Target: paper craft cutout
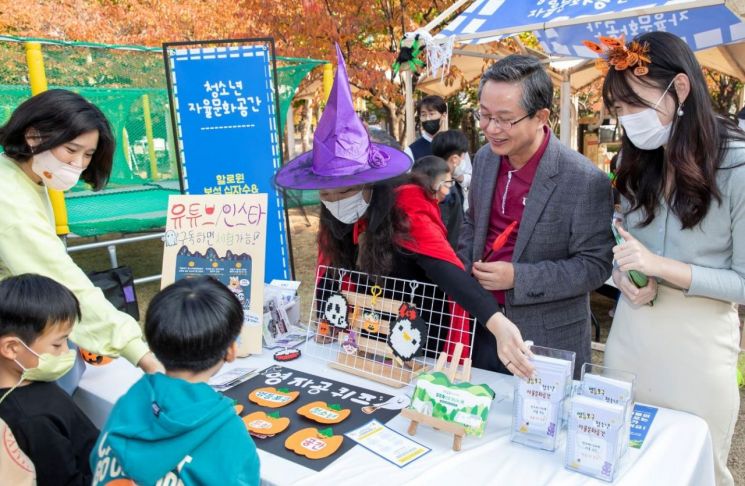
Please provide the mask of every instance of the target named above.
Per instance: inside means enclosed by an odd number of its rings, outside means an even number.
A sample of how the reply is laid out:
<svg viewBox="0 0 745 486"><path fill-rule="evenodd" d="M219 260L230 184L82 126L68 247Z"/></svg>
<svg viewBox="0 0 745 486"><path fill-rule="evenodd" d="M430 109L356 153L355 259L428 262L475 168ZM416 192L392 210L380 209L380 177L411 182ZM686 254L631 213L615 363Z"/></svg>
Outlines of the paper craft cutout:
<svg viewBox="0 0 745 486"><path fill-rule="evenodd" d="M243 405L236 402L235 404L234 402L234 409L236 413L236 414L240 416L244 409L244 407Z"/></svg>
<svg viewBox="0 0 745 486"><path fill-rule="evenodd" d="M348 304L346 299L342 294L334 293L327 300L324 307L324 319L331 325L340 329L346 329L350 326L347 318L348 314Z"/></svg>
<svg viewBox="0 0 745 486"><path fill-rule="evenodd" d="M320 459L328 457L337 451L340 447L343 441L343 436L339 435L333 435L333 430L330 428L320 430L311 427L300 430L289 436L285 442L285 447L290 450L309 459Z"/></svg>
<svg viewBox="0 0 745 486"><path fill-rule="evenodd" d="M368 332L373 333L378 333L380 328L381 315L375 311L363 312L363 322L362 329Z"/></svg>
<svg viewBox="0 0 745 486"><path fill-rule="evenodd" d="M300 391L291 391L285 388L264 387L253 390L248 396L248 398L252 403L269 408L277 408L282 407L292 402L300 395Z"/></svg>
<svg viewBox="0 0 745 486"><path fill-rule="evenodd" d="M260 438L264 438L271 437L286 430L290 423L290 419L286 417L280 417L279 412L274 412L268 414L262 411L257 411L242 418L247 430L253 435Z"/></svg>
<svg viewBox="0 0 745 486"><path fill-rule="evenodd" d="M399 309L399 317L394 323L387 338L387 343L395 356L405 361L410 360L415 357L423 354L424 344L427 338L427 325L425 321L419 317L418 311L414 305L403 303Z"/></svg>
<svg viewBox="0 0 745 486"><path fill-rule="evenodd" d="M298 414L316 422L323 424L338 424L347 418L351 413L351 409L342 409L340 405L336 404L332 404L330 405L322 401L316 401L307 404L297 410Z"/></svg>

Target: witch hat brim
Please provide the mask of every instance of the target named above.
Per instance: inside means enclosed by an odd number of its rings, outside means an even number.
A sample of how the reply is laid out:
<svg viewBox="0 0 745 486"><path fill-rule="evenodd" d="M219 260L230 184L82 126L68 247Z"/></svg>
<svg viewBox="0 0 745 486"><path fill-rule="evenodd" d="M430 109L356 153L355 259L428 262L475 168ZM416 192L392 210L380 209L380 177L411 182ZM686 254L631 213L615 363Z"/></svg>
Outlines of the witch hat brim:
<svg viewBox="0 0 745 486"><path fill-rule="evenodd" d="M298 156L281 168L275 176L275 184L283 188L307 190L339 188L375 182L392 178L406 172L411 168L412 160L403 152L387 145L371 142L368 132L354 110L345 64L340 48L336 45L338 65L334 83L326 106L314 134L314 144L313 149Z"/></svg>

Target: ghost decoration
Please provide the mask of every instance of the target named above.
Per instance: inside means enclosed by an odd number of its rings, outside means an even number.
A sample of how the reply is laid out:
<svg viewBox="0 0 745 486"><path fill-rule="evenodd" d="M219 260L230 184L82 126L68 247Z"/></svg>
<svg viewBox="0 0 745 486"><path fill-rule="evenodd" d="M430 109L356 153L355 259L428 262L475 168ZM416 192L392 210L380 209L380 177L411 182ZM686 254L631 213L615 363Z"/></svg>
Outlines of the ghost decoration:
<svg viewBox="0 0 745 486"><path fill-rule="evenodd" d="M177 243L177 234L174 230L170 230L165 233L165 246L169 247L171 246L175 246Z"/></svg>
<svg viewBox="0 0 745 486"><path fill-rule="evenodd" d="M347 319L348 311L348 303L343 295L336 293L330 296L325 305L324 310L324 319L333 326L340 329L346 329L350 326Z"/></svg>
<svg viewBox="0 0 745 486"><path fill-rule="evenodd" d="M418 311L414 305L403 303L399 309L399 318L394 322L388 334L387 343L395 356L405 361L409 361L413 358L422 354L424 349L424 344L427 338L427 323L418 316Z"/></svg>

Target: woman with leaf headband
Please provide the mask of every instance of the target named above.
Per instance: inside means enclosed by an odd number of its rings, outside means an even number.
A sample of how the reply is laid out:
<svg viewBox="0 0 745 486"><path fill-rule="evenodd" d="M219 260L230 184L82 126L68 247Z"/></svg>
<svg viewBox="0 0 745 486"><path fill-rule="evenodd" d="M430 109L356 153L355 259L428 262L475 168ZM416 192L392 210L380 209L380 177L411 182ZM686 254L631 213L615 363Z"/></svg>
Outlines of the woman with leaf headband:
<svg viewBox="0 0 745 486"><path fill-rule="evenodd" d="M607 72L602 92L606 106L617 114L624 129L616 185L622 197L623 227L618 228L620 244L614 248L616 266L612 277L622 293L607 343L605 365L636 372L638 401L694 413L707 420L713 440L716 478L718 486L734 484L726 465L739 406L736 373L739 320L736 305L745 303L745 136L731 121L714 113L704 77L692 51L679 37L661 31L640 35L629 45L615 39L601 38L604 47L589 42L585 44L603 55L597 64ZM630 271L648 276L647 282L629 276Z"/></svg>

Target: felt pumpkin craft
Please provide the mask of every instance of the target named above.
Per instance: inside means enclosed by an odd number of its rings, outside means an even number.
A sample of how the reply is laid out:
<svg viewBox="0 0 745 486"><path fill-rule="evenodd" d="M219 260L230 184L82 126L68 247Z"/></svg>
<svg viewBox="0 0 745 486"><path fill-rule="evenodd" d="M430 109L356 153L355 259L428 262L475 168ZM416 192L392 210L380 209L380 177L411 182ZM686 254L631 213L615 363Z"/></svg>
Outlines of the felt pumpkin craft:
<svg viewBox="0 0 745 486"><path fill-rule="evenodd" d="M336 404L332 404L330 405L322 401L316 401L307 404L301 407L297 411L298 414L316 422L323 424L336 424L341 422L347 418L351 413L350 409L342 409L340 405Z"/></svg>
<svg viewBox="0 0 745 486"><path fill-rule="evenodd" d="M397 319L393 324L387 337L387 343L395 356L405 361L408 361L415 357L423 354L424 347L427 337L427 324L419 315L417 308L412 304L403 303L399 309L399 315Z"/></svg>
<svg viewBox="0 0 745 486"><path fill-rule="evenodd" d="M252 402L264 407L271 408L278 408L286 405L292 402L300 395L300 391L291 391L285 388L281 388L277 389L273 387L264 387L253 390L248 396L248 399Z"/></svg>
<svg viewBox="0 0 745 486"><path fill-rule="evenodd" d="M262 411L256 411L242 418L247 430L253 435L264 438L273 436L286 430L290 423L290 419L286 417L280 417L279 412L274 412L268 414Z"/></svg>
<svg viewBox="0 0 745 486"><path fill-rule="evenodd" d="M333 435L333 430L330 428L320 430L311 427L300 430L289 436L285 442L285 447L299 455L307 457L309 459L322 459L328 457L337 451L343 443L343 436L339 435Z"/></svg>

